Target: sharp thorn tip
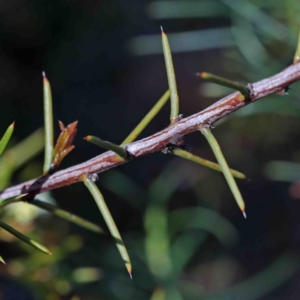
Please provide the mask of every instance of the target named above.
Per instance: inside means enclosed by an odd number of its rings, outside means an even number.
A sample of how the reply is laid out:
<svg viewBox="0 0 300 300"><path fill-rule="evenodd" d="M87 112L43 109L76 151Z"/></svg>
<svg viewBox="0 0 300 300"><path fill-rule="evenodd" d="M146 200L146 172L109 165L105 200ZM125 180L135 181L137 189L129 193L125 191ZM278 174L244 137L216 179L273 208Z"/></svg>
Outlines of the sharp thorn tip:
<svg viewBox="0 0 300 300"><path fill-rule="evenodd" d="M242 211L244 218L247 219L247 216L245 211Z"/></svg>

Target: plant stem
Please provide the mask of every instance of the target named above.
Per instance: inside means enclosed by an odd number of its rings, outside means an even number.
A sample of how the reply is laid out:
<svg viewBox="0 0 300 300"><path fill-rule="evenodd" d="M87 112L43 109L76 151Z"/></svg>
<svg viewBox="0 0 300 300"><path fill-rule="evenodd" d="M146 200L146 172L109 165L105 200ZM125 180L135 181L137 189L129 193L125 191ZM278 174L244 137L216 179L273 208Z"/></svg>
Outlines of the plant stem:
<svg viewBox="0 0 300 300"><path fill-rule="evenodd" d="M183 119L168 127L148 137L130 144L126 145L126 150L132 154L132 159L138 158L147 155L160 151L166 147L171 143L175 135L186 135L197 130L202 124L210 125L239 109L271 94L275 94L289 86L293 83L300 80L300 62L286 68L280 72L270 77L251 84L251 92L250 97L246 102L242 95L238 92L233 93L216 102L202 111ZM25 193L35 194L65 186L79 182L81 175L99 173L120 165L128 161L123 159L115 160L116 154L109 151L80 164L71 167L57 172L47 177L45 181L38 179L34 179L6 189L0 192L0 201L12 197ZM33 142L28 146L32 147Z"/></svg>

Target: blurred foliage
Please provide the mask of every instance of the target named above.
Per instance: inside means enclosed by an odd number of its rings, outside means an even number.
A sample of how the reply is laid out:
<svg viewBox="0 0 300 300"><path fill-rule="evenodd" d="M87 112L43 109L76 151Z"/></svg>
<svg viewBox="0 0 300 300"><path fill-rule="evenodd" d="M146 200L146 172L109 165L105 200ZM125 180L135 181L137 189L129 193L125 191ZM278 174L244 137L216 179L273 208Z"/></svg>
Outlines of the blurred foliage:
<svg viewBox="0 0 300 300"><path fill-rule="evenodd" d="M7 206L1 212L1 220L39 241L54 253L51 257L36 252L1 230L1 254L8 265L0 265L0 289L3 295L13 295L13 290L21 290L16 299L32 299L19 286L26 286L37 300L149 299L192 299L299 299L299 203L291 199L299 199L300 125L299 84L294 84L286 97L274 95L238 111L220 122L214 132L231 167L240 170L253 180L248 183L238 182L247 205L248 221L243 220L221 175L184 160L156 154L146 158L99 175L99 184L129 252L133 268L133 281L128 278L112 238L94 234L74 226L27 203L18 203ZM193 114L231 91L208 83L201 83L195 72L206 71L244 83L255 81L273 74L292 63L300 21L300 6L297 0L275 1L196 0L192 1L133 1L130 5L121 1L34 1L28 4L21 0L0 5L1 28L0 37L4 45L0 48L1 81L1 97L6 100L1 103L1 133L5 131L12 115L16 121L15 137L0 159L0 189L39 176L42 172L42 158L33 159L43 148L43 133L40 129L27 138L28 133L42 124L42 107L40 71L46 66L49 77L53 76L54 117L70 120L80 118L79 136L83 136L92 129L111 141L121 139L141 118L166 89L159 24L163 26L169 37L181 101L180 106L183 114ZM83 188L75 186L43 195L50 201L104 227L95 205ZM79 155L73 151L63 163L73 164L99 153L75 141ZM210 149L191 135L185 139L194 146L192 151L208 159L213 158ZM168 124L168 112L163 111L145 134L153 133Z"/></svg>

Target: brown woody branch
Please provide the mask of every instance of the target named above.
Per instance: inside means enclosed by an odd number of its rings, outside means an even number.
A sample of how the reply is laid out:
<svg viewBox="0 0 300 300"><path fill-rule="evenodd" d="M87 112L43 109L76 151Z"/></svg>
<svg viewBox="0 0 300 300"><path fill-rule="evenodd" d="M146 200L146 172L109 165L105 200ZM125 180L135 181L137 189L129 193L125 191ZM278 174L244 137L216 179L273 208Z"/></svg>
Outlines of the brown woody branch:
<svg viewBox="0 0 300 300"><path fill-rule="evenodd" d="M288 67L276 75L248 85L250 96L246 99L238 92L233 93L215 103L201 112L180 120L159 132L151 136L127 145L124 147L131 156L129 160L124 160L111 151L106 152L85 162L57 172L52 175L39 178L8 188L0 192L0 200L27 193L31 195L69 185L80 181L82 175L90 176L94 174L99 173L124 163L130 160L162 150L169 144L173 144L180 137L197 130L202 126L209 126L218 120L239 109L259 99L274 93L281 94L285 92L288 86L300 79L300 63L298 62Z"/></svg>

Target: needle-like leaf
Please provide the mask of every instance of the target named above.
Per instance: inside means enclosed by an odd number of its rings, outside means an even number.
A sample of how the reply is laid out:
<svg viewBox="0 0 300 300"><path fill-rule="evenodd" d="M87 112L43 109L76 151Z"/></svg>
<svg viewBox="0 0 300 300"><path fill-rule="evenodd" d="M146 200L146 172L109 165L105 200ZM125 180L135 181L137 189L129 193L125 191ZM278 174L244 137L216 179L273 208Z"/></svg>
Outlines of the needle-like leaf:
<svg viewBox="0 0 300 300"><path fill-rule="evenodd" d="M53 254L44 246L28 237L16 230L7 224L1 221L0 222L0 227L1 227L12 234L13 235L24 242L30 245L36 249L46 254L51 255Z"/></svg>
<svg viewBox="0 0 300 300"><path fill-rule="evenodd" d="M232 81L222 77L211 74L206 72L201 72L203 73L197 73L198 76L204 79L214 83L218 84L222 86L228 87L238 91L240 91L240 93L246 97L249 97L250 93L249 89L245 86L237 82Z"/></svg>
<svg viewBox="0 0 300 300"><path fill-rule="evenodd" d="M103 234L105 233L103 229L99 226L91 222L80 217L69 212L59 208L49 203L44 202L37 199L32 200L34 201L27 202L47 211L59 217L68 221L84 228L92 231L96 233Z"/></svg>
<svg viewBox="0 0 300 300"><path fill-rule="evenodd" d="M210 145L221 168L225 178L233 194L235 199L245 218L246 218L245 208L245 204L242 197L240 192L232 175L229 168L227 163L223 155L219 145L209 128L200 128L201 132L205 137Z"/></svg>
<svg viewBox="0 0 300 300"><path fill-rule="evenodd" d="M6 265L6 264L2 256L0 256L0 262L1 262Z"/></svg>
<svg viewBox="0 0 300 300"><path fill-rule="evenodd" d="M54 147L53 145L54 141L53 135L54 137L53 130L53 121L52 100L51 87L44 71L43 74L43 81L44 103L44 113L45 135L45 150L44 165L43 169L44 173L48 172L50 168L53 161L53 157Z"/></svg>
<svg viewBox="0 0 300 300"><path fill-rule="evenodd" d="M170 96L170 92L168 89L164 94L153 107L148 113L135 128L122 143L121 146L124 145L128 144L134 141L150 122L157 114L168 100Z"/></svg>
<svg viewBox="0 0 300 300"><path fill-rule="evenodd" d="M12 161L14 165L14 169L16 169L20 167L29 160L39 153L43 148L44 144L43 140L44 136L43 131L41 128L35 131L23 140L11 148L6 151L5 152L2 157L3 159Z"/></svg>
<svg viewBox="0 0 300 300"><path fill-rule="evenodd" d="M0 158L0 190L6 187L10 180L14 172L42 150L44 147L44 134L43 129L38 129L29 136L23 140L19 143L5 151Z"/></svg>
<svg viewBox="0 0 300 300"><path fill-rule="evenodd" d="M132 278L132 268L131 261L123 241L115 223L112 217L106 204L103 196L95 183L90 179L85 176L82 176L82 179L85 185L88 189L93 197L106 223L112 236L115 240L116 241L116 245L123 260L125 264L125 266L131 278Z"/></svg>
<svg viewBox="0 0 300 300"><path fill-rule="evenodd" d="M299 62L300 60L300 32L299 30L298 41L296 52L295 54L293 63L295 64Z"/></svg>
<svg viewBox="0 0 300 300"><path fill-rule="evenodd" d="M186 159L202 165L204 166L220 172L222 172L221 166L213 162L202 158L198 156L186 151L179 148L175 148L172 150L172 154ZM247 179L246 175L238 171L231 169L230 170L231 174L235 177L241 179Z"/></svg>
<svg viewBox="0 0 300 300"><path fill-rule="evenodd" d="M44 163L43 170L46 174L49 170L53 161L54 145L53 123L52 97L51 88L50 84L46 76L45 72L42 73L43 77L43 85L44 107L44 119L45 141L45 150Z"/></svg>
<svg viewBox="0 0 300 300"><path fill-rule="evenodd" d="M104 141L99 138L92 136L89 135L84 138L85 140L94 144L105 149L110 150L114 152L122 158L125 159L128 157L128 153L127 152L124 148L120 146L107 141Z"/></svg>
<svg viewBox="0 0 300 300"><path fill-rule="evenodd" d="M176 79L175 74L172 57L171 51L169 43L167 36L164 32L162 27L161 26L162 39L163 51L164 55L167 74L168 82L170 93L171 111L170 118L171 124L173 124L177 121L179 113L179 99L177 89Z"/></svg>
<svg viewBox="0 0 300 300"><path fill-rule="evenodd" d="M14 130L14 126L15 122L13 122L7 129L2 138L0 141L0 155L2 154L7 145Z"/></svg>
<svg viewBox="0 0 300 300"><path fill-rule="evenodd" d="M20 195L19 195L15 197L8 198L1 201L0 202L0 207L4 207L4 206L9 204L12 203L16 202L21 199L27 195L29 194L22 194Z"/></svg>

